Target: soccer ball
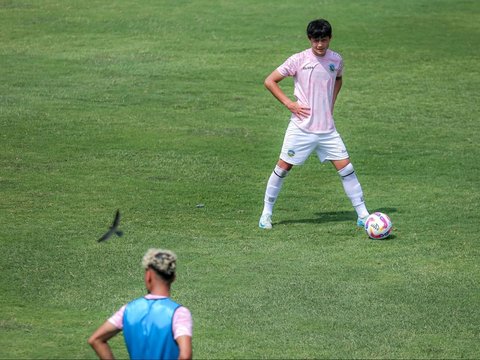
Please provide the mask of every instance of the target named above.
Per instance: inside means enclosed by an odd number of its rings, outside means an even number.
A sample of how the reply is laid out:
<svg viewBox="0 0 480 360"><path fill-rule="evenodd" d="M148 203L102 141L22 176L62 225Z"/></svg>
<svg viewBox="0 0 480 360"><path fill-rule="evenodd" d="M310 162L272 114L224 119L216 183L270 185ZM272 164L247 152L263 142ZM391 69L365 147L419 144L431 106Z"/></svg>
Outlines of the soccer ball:
<svg viewBox="0 0 480 360"><path fill-rule="evenodd" d="M390 219L386 214L380 212L376 212L369 215L365 223L365 230L368 236L372 239L383 239L389 236L391 232L392 228L392 223Z"/></svg>

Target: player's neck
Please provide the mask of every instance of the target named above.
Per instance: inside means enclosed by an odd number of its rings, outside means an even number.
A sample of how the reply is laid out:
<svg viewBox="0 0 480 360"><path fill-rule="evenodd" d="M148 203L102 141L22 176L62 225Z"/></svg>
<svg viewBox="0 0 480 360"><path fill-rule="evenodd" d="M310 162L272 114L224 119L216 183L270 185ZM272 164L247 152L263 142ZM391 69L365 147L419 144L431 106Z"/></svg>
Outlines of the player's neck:
<svg viewBox="0 0 480 360"><path fill-rule="evenodd" d="M158 286L153 286L149 293L152 295L161 296L170 297L170 287L164 286L163 284Z"/></svg>

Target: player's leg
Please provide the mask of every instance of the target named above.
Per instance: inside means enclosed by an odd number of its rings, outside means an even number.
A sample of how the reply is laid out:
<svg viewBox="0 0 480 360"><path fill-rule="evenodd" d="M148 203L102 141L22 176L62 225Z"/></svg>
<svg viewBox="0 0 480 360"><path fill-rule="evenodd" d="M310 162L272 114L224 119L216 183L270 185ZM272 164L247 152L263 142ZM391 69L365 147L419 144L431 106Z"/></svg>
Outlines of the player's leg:
<svg viewBox="0 0 480 360"><path fill-rule="evenodd" d="M353 166L350 161L349 156L344 143L337 131L332 132L332 133L319 135L319 139L317 149L317 155L322 163L328 159L334 165L341 179L346 194L350 200L358 215L357 225L363 226L364 220L369 214L364 201L362 189L354 170Z"/></svg>
<svg viewBox="0 0 480 360"><path fill-rule="evenodd" d="M265 229L272 229L271 217L273 212L273 208L279 193L283 184L285 178L288 174L293 165L288 163L283 160L279 159L267 183L264 200L264 206L261 217L259 221L259 227Z"/></svg>
<svg viewBox="0 0 480 360"><path fill-rule="evenodd" d="M340 177L346 194L349 198L353 206L356 211L358 216L357 225L363 227L366 219L369 214L365 204L362 188L355 173L354 168L349 159L335 160L331 161L333 165L336 169Z"/></svg>
<svg viewBox="0 0 480 360"><path fill-rule="evenodd" d="M264 208L259 223L259 228L272 229L271 219L274 206L286 176L293 166L303 164L314 149L316 145L311 134L305 133L292 123L290 123L286 131L279 160L268 181L264 199Z"/></svg>

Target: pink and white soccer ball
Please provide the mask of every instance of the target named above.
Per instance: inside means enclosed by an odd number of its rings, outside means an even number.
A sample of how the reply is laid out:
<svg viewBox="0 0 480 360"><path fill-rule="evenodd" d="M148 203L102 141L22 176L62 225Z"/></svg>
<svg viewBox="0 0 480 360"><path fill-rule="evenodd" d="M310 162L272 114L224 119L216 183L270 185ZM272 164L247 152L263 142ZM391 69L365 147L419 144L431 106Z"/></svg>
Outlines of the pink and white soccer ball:
<svg viewBox="0 0 480 360"><path fill-rule="evenodd" d="M376 212L369 215L365 223L365 230L368 236L372 239L384 239L390 235L392 228L392 223L390 219L386 214L380 212Z"/></svg>

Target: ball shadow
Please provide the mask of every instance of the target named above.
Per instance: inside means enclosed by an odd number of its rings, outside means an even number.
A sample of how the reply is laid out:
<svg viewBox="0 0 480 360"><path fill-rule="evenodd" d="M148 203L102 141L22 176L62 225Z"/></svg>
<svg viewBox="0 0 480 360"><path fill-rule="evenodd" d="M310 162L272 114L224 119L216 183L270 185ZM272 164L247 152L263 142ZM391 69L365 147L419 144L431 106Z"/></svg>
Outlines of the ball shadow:
<svg viewBox="0 0 480 360"><path fill-rule="evenodd" d="M336 222L353 221L357 219L356 211L334 211L330 212L324 212L314 213L315 217L309 218L284 220L273 223L275 224L281 225L294 224L309 224L316 224ZM389 215L396 212L397 210L396 208L388 207L385 207L372 210L371 209L371 213L376 212L381 212ZM390 237L394 238L394 235L390 235L386 240L390 238Z"/></svg>

